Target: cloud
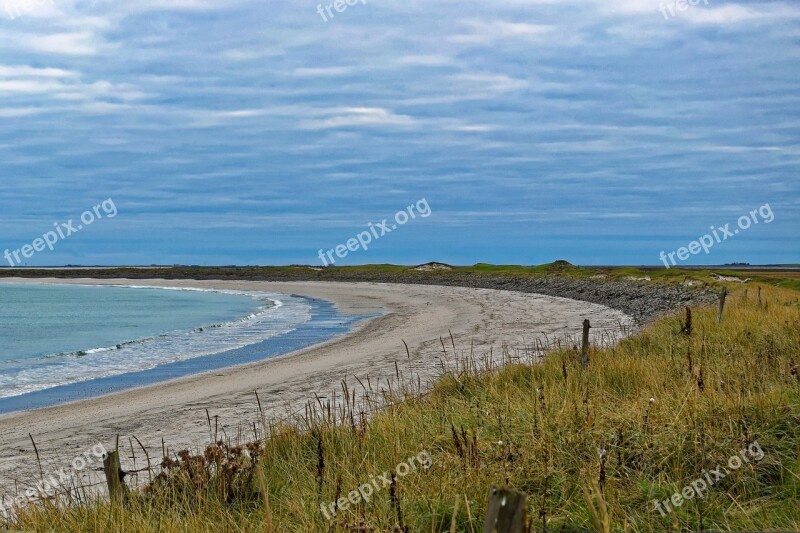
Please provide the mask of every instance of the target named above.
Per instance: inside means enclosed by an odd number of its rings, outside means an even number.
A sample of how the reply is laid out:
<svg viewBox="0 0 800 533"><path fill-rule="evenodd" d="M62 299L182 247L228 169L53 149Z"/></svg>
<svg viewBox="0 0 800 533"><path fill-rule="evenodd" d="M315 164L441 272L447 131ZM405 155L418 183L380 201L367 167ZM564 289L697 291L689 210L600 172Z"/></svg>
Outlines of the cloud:
<svg viewBox="0 0 800 533"><path fill-rule="evenodd" d="M247 61L252 61L268 57L281 55L281 51L262 48L238 48L234 49L228 49L219 54L220 58L230 61L242 62Z"/></svg>
<svg viewBox="0 0 800 533"><path fill-rule="evenodd" d="M446 126L444 128L452 131L464 132L479 133L495 131L499 129L498 127L493 125L479 124L454 124Z"/></svg>
<svg viewBox="0 0 800 533"><path fill-rule="evenodd" d="M53 81L29 80L0 80L0 93L43 93L52 92L63 87L63 84Z"/></svg>
<svg viewBox="0 0 800 533"><path fill-rule="evenodd" d="M22 104L1 109L0 114L6 118L26 116L69 110L77 112L105 113L132 109L131 102L140 101L151 96L130 83L116 83L105 80L84 81L82 74L75 70L50 67L37 67L29 65L0 65L0 96L8 101Z"/></svg>
<svg viewBox="0 0 800 533"><path fill-rule="evenodd" d="M739 3L725 3L720 0L692 0L692 2L673 0L597 0L601 12L614 15L635 16L640 19L646 17L655 22L680 24L681 21L702 25L730 25L762 19L797 18L800 14L798 6L783 2Z"/></svg>
<svg viewBox="0 0 800 533"><path fill-rule="evenodd" d="M452 35L447 40L457 43L482 44L489 43L500 40L518 39L528 41L546 39L555 29L551 26L519 22L510 22L502 20L495 20L487 21L477 19L463 21L462 25L467 26L466 32Z"/></svg>
<svg viewBox="0 0 800 533"><path fill-rule="evenodd" d="M33 115L39 113L43 112L43 110L38 108L30 107L25 108L0 108L0 117L5 118L13 118Z"/></svg>
<svg viewBox="0 0 800 533"><path fill-rule="evenodd" d="M419 55L413 55L401 56L396 60L396 64L404 66L423 66L427 67L440 66L448 66L454 63L453 59L449 56L433 54L423 54Z"/></svg>
<svg viewBox="0 0 800 533"><path fill-rule="evenodd" d="M382 108L366 107L348 107L330 111L333 116L323 119L307 121L300 126L307 129L324 129L348 127L371 126L375 127L380 126L409 126L414 125L415 121L412 117L405 115L401 115L395 114L388 110Z"/></svg>
<svg viewBox="0 0 800 533"><path fill-rule="evenodd" d="M737 24L742 22L765 18L769 18L774 14L769 10L761 10L746 6L740 5L726 5L728 6L694 9L690 9L683 13L677 11L678 15L693 23L700 24L723 25Z"/></svg>
<svg viewBox="0 0 800 533"><path fill-rule="evenodd" d="M0 65L0 77L5 78L18 77L69 78L78 76L78 72L55 68L46 68L34 67L26 65Z"/></svg>
<svg viewBox="0 0 800 533"><path fill-rule="evenodd" d="M303 68L297 68L293 70L292 75L300 77L324 77L341 76L353 73L356 70L352 67L345 67L341 66L339 67L325 67Z"/></svg>
<svg viewBox="0 0 800 533"><path fill-rule="evenodd" d="M464 72L456 74L450 74L445 76L441 85L434 86L431 90L437 94L427 94L401 100L403 105L425 105L448 104L473 100L483 100L492 99L508 93L521 92L531 89L531 82L504 74L481 72ZM537 90L542 90L546 87L553 89L563 87L543 83L537 86Z"/></svg>
<svg viewBox="0 0 800 533"><path fill-rule="evenodd" d="M249 243L272 262L291 261L290 247L302 258L309 241L339 242L327 225L302 224L319 212L330 227L347 227L396 211L398 201L426 196L438 211L463 221L474 247L438 224L398 234L397 245L439 252L462 248L460 258L531 261L554 252L548 237L557 226L586 238L582 246L613 262L635 234L657 226L663 234L679 232L672 220L683 204L693 209L679 224L702 228L720 205L739 205L754 197L797 204L800 132L796 2L710 0L667 22L659 12L660 0L512 0L467 4L453 0L371 2L324 25L315 12L316 3L201 0L53 0L60 13L7 20L0 35L0 116L6 126L0 133L0 169L10 194L0 196L0 208L22 233L29 231L21 216L54 220L65 205L82 209L99 193L126 201L126 225L109 249L109 256L125 257L128 249L151 261L192 255L200 243L213 243L217 262L238 262ZM494 212L543 220L536 232L512 226ZM785 221L768 228L790 243L791 209L781 207ZM389 242L364 260L405 259ZM639 217L635 226L613 217L616 212ZM219 231L202 233L205 220L212 220ZM491 217L492 225L479 225L480 215ZM359 199L357 215L348 199ZM564 213L586 214L572 221ZM577 183L587 194L573 195Z"/></svg>
<svg viewBox="0 0 800 533"><path fill-rule="evenodd" d="M66 100L91 99L138 100L148 96L129 84L116 84L106 81L98 81L90 83L83 83L77 80L47 79L0 79L0 93L33 94L31 93L46 94L55 99Z"/></svg>
<svg viewBox="0 0 800 533"><path fill-rule="evenodd" d="M92 33L84 31L82 32L60 33L38 36L32 36L27 39L27 43L30 49L38 52L54 54L75 55L93 55L97 54L100 43Z"/></svg>

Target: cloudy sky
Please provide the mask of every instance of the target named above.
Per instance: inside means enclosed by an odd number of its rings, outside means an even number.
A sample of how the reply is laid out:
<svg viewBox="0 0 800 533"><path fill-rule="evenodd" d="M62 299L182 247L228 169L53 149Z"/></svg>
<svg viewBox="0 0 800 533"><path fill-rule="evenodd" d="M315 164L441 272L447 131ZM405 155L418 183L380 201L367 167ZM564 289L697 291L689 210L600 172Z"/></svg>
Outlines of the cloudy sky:
<svg viewBox="0 0 800 533"><path fill-rule="evenodd" d="M0 0L0 251L16 249L111 197L119 215L99 221L24 262L28 264L318 264L317 250L331 248L425 197L433 215L413 220L338 263L540 263L562 258L580 264L659 264L659 251L672 251L768 202L775 217L770 224L760 223L688 261L695 264L740 261L755 263L800 262L800 2L705 0L682 11L663 0L517 0L511 1L361 0L330 18L316 0Z"/></svg>

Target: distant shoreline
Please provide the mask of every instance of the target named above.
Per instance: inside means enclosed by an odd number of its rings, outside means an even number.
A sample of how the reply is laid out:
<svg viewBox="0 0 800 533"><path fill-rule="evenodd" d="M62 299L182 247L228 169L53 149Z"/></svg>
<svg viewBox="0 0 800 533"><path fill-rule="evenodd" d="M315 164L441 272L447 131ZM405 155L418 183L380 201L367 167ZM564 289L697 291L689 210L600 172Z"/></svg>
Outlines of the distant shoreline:
<svg viewBox="0 0 800 533"><path fill-rule="evenodd" d="M668 275L682 282L687 275L688 269L656 270L631 270L632 267L576 267L564 261L536 267L481 265L470 267L453 267L445 264L442 269L388 265L326 268L302 266L274 267L133 267L69 269L0 270L0 279L6 276L23 276L27 278L51 277L65 279L79 278L141 280L141 279L258 281L275 282L357 282L411 284L508 290L568 298L609 306L635 318L639 324L646 323L672 310L688 304L709 304L716 301L717 294L701 287L683 286L679 283L656 283L658 276ZM637 276L653 276L653 284L636 281Z"/></svg>

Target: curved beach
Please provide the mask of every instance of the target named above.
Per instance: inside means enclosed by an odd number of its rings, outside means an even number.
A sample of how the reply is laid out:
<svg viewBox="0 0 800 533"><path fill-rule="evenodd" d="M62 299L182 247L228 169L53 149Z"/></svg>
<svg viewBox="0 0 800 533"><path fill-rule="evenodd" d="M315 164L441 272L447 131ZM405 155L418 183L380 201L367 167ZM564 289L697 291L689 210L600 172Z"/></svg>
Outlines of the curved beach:
<svg viewBox="0 0 800 533"><path fill-rule="evenodd" d="M38 466L28 433L34 437L45 468L66 466L75 456L99 442L111 447L117 434L127 444L129 435L137 437L150 451L151 458L160 458L162 439L171 450L200 447L209 441L206 409L217 418L221 436L252 435L252 423L261 420L254 392L258 392L266 418L287 418L302 410L308 400L340 391L343 380L360 389L355 377L373 384L395 378L396 363L404 373L411 367L424 385L441 371L442 357L453 358L453 342L459 355L471 352L526 358L532 356L536 341L579 334L583 320L590 319L596 339L620 335L620 326L630 325L633 320L622 312L600 305L557 297L498 290L439 286L359 283L162 280L77 280L45 280L52 283L121 284L265 291L306 296L332 301L343 314L356 316L381 315L361 322L347 334L309 348L253 364L232 367L63 405L0 416L0 492L12 493L15 479L24 487L36 482ZM412 360L407 357L403 341L407 342Z"/></svg>

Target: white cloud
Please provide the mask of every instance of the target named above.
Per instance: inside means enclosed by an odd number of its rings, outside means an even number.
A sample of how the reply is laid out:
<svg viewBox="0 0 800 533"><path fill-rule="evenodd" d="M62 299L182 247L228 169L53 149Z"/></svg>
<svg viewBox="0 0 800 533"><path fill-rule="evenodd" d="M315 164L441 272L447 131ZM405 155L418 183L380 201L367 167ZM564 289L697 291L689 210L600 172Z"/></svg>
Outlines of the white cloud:
<svg viewBox="0 0 800 533"><path fill-rule="evenodd" d="M415 121L412 117L405 115L399 115L383 108L367 107L348 107L346 108L339 108L332 111L334 116L318 120L307 121L300 125L307 129L326 129L342 127L359 126L406 126L413 125Z"/></svg>
<svg viewBox="0 0 800 533"><path fill-rule="evenodd" d="M442 55L410 55L401 57L397 60L397 64L407 66L445 66L450 65L454 62L450 57Z"/></svg>
<svg viewBox="0 0 800 533"><path fill-rule="evenodd" d="M294 69L293 74L294 76L305 77L320 77L339 76L349 74L355 70L351 67L345 67L342 66L338 67L328 67L306 68L298 68Z"/></svg>
<svg viewBox="0 0 800 533"><path fill-rule="evenodd" d="M27 116L43 112L45 110L41 109L32 107L27 107L25 108L0 108L0 117L5 118L11 118L18 117Z"/></svg>
<svg viewBox="0 0 800 533"><path fill-rule="evenodd" d="M23 99L27 103L32 97L38 99L39 107L25 106L7 108L0 110L0 116L8 117L23 116L50 111L70 109L77 111L85 111L94 112L100 109L104 112L123 109L121 102L130 102L143 99L150 96L131 84L125 83L115 83L105 80L85 82L78 71L47 67L43 68L26 65L0 65L0 96L6 99L12 98Z"/></svg>
<svg viewBox="0 0 800 533"><path fill-rule="evenodd" d="M25 80L0 80L0 93L47 93L59 90L63 87L63 84L57 81Z"/></svg>
<svg viewBox="0 0 800 533"><path fill-rule="evenodd" d="M59 33L41 36L35 36L27 38L27 43L31 49L40 52L56 54L73 55L95 55L98 51L98 43L95 37L91 32L82 32Z"/></svg>
<svg viewBox="0 0 800 533"><path fill-rule="evenodd" d="M65 70L56 68L39 68L26 65L0 65L0 77L10 78L15 77L35 77L54 78L77 77L78 73L74 71Z"/></svg>
<svg viewBox="0 0 800 533"><path fill-rule="evenodd" d="M219 54L219 57L226 60L239 62L244 61L250 61L267 57L282 55L282 51L278 50L261 48L237 48L235 49L228 49Z"/></svg>
<svg viewBox="0 0 800 533"><path fill-rule="evenodd" d="M135 107L128 104L113 103L109 102L96 101L86 103L79 106L80 110L87 113L96 113L103 114L112 112L129 111Z"/></svg>
<svg viewBox="0 0 800 533"><path fill-rule="evenodd" d="M716 145L706 145L698 148L700 151L734 153L763 152L787 152L791 151L791 147L787 148L775 146L738 146Z"/></svg>
<svg viewBox="0 0 800 533"><path fill-rule="evenodd" d="M713 24L724 25L733 24L756 19L769 17L773 14L768 10L759 10L739 5L728 5L716 8L703 8L699 6L689 9L683 13L677 12L691 22L699 24Z"/></svg>
<svg viewBox="0 0 800 533"><path fill-rule="evenodd" d="M448 38L451 42L462 43L487 43L503 39L513 39L536 40L548 37L554 30L552 26L515 22L509 22L501 20L486 21L480 20L467 20L462 23L469 27L468 32L452 35Z"/></svg>
<svg viewBox="0 0 800 533"><path fill-rule="evenodd" d="M600 11L613 15L645 15L660 23L677 23L681 20L692 23L714 25L731 25L746 21L800 16L800 11L796 4L788 4L781 2L767 2L748 5L742 4L727 4L721 0L698 0L696 5L687 2L684 9L679 8L677 0L595 0Z"/></svg>
<svg viewBox="0 0 800 533"><path fill-rule="evenodd" d="M519 90L527 88L530 85L528 81L508 76L504 74L486 73L465 73L451 76L451 80L455 82L461 91L467 91L480 94L493 95L506 92Z"/></svg>

